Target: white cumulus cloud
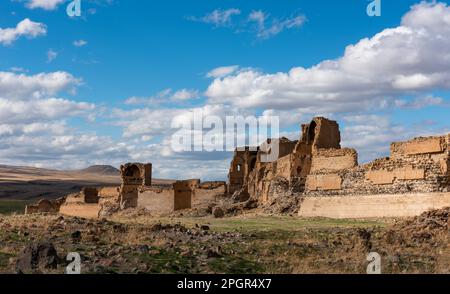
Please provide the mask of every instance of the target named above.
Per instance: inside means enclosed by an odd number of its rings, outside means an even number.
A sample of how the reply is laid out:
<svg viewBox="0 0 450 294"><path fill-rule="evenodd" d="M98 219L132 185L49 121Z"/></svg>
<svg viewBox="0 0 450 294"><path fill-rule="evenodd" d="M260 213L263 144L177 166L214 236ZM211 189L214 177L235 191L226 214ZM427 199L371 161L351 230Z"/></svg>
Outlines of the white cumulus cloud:
<svg viewBox="0 0 450 294"><path fill-rule="evenodd" d="M450 89L450 7L443 3L422 3L412 7L404 17L400 26L386 29L372 37L363 39L357 43L347 47L343 56L334 60L326 60L310 68L296 67L287 72L268 74L253 70L242 71L213 81L205 92L211 103L229 103L238 107L250 108L298 109L304 113L333 112L362 110L373 106L382 107L392 102L397 97L403 95L416 95L434 89Z"/></svg>
<svg viewBox="0 0 450 294"><path fill-rule="evenodd" d="M15 41L21 37L35 38L40 36L47 35L47 28L45 24L31 21L30 19L26 18L20 22L13 28L0 28L0 44L5 45L11 45Z"/></svg>

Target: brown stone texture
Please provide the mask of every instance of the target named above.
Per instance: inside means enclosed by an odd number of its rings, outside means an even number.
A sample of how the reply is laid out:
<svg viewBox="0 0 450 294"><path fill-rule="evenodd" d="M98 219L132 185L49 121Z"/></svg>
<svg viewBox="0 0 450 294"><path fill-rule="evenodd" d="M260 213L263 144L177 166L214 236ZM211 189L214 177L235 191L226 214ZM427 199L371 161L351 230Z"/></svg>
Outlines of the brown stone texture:
<svg viewBox="0 0 450 294"><path fill-rule="evenodd" d="M99 189L99 193L98 191L99 198L119 198L120 188L121 187L106 187Z"/></svg>
<svg viewBox="0 0 450 294"><path fill-rule="evenodd" d="M43 199L39 201L36 204L32 205L27 205L25 209L25 214L46 213L58 213L61 205L65 202L65 198L59 198L61 199L53 200Z"/></svg>
<svg viewBox="0 0 450 294"><path fill-rule="evenodd" d="M307 177L311 172L312 161L314 158L315 154L323 154L321 159L316 161L316 167L320 166L320 161L326 161L328 156L337 156L343 168L349 166L353 166L357 164L357 155L354 151L347 149L340 151L340 133L338 123L321 117L317 117L309 124L302 125L302 138L298 141L291 141L285 138L277 140L269 140L260 146L256 156L257 160L254 167L241 183L240 187L242 192L247 192L251 198L256 199L263 203L268 203L275 197L282 192L280 187L287 187L288 190L296 193L304 191ZM269 143L275 144L279 144L279 152L278 157L274 157L272 162L265 162L261 159L270 157L267 152ZM338 186L336 181L328 183L325 179L324 189L335 188ZM328 149L336 149L332 152Z"/></svg>
<svg viewBox="0 0 450 294"><path fill-rule="evenodd" d="M199 185L194 194L192 200L192 207L197 207L203 204L213 202L211 201L216 201L223 197L227 194L227 186L225 182L216 181L218 182L204 182Z"/></svg>
<svg viewBox="0 0 450 294"><path fill-rule="evenodd" d="M175 190L174 197L174 211L191 208L192 200L195 196L195 192L197 188L200 183L200 180L188 180L184 181L178 181L173 184L174 192Z"/></svg>
<svg viewBox="0 0 450 294"><path fill-rule="evenodd" d="M408 166L404 167L395 169L394 173L396 178L399 180L424 180L425 178L425 170L423 169L416 169L411 166Z"/></svg>
<svg viewBox="0 0 450 294"><path fill-rule="evenodd" d="M328 148L340 149L340 143L341 139L340 135L339 126L337 122L321 117L316 117L306 128L306 142L308 145L312 145L314 149L330 149Z"/></svg>
<svg viewBox="0 0 450 294"><path fill-rule="evenodd" d="M257 148L246 147L241 149L243 150L238 149L235 151L233 159L229 170L228 181L228 191L231 195L240 190L247 183L249 174L254 168L256 164L258 151L252 151Z"/></svg>
<svg viewBox="0 0 450 294"><path fill-rule="evenodd" d="M447 207L450 205L450 193L419 193L402 195L398 194L366 195L359 195L343 197L339 196L325 197L306 197L304 198L298 214L301 217L324 217L342 219L371 218L394 217L407 217L419 215L425 211Z"/></svg>
<svg viewBox="0 0 450 294"><path fill-rule="evenodd" d="M393 184L393 183L395 179L395 173L393 172L388 171L384 170L378 170L374 171L368 171L366 175L368 180L374 184L377 185L382 185Z"/></svg>
<svg viewBox="0 0 450 294"><path fill-rule="evenodd" d="M174 211L174 189L171 187L147 187L139 192L138 203L138 207L144 208L150 212L156 214L168 214Z"/></svg>
<svg viewBox="0 0 450 294"><path fill-rule="evenodd" d="M142 187L149 186L151 185L152 173L152 164L132 163L128 163L121 166L120 171L121 169L122 184L120 188L120 205L121 209L134 208L138 207L138 189Z"/></svg>
<svg viewBox="0 0 450 294"><path fill-rule="evenodd" d="M291 149L292 144L283 149L283 154L272 162L262 162L261 157L266 151L267 142L260 147L256 155L256 163L251 170L247 168L243 170L237 185L231 190L231 194L239 188L239 194L247 194L263 205L270 204L281 195L301 196L307 199L311 197L347 197L355 195L407 195L417 193L442 193L450 191L450 135L442 136L422 137L403 142L391 143L391 157L378 159L362 165L358 165L358 155L356 150L347 148L341 148L339 126L336 122L320 117L312 119L311 123L302 125L302 132L300 140L296 142L295 147ZM248 161L244 156L239 157L237 153L230 168L231 172L238 161L244 163ZM283 139L279 142L287 142Z"/></svg>
<svg viewBox="0 0 450 294"><path fill-rule="evenodd" d="M446 139L444 135L439 137L421 137L405 142L397 142L391 144L391 157L395 158L412 155L428 154L439 153L443 153L446 148Z"/></svg>
<svg viewBox="0 0 450 294"><path fill-rule="evenodd" d="M99 192L97 188L90 187L87 187L83 188L81 193L85 203L91 203L91 204L100 202L99 201L99 197L98 194Z"/></svg>
<svg viewBox="0 0 450 294"><path fill-rule="evenodd" d="M60 209L60 213L64 215L77 217L94 219L99 217L99 213L101 209L101 206L97 204L77 203L67 203L63 205L62 205Z"/></svg>
<svg viewBox="0 0 450 294"><path fill-rule="evenodd" d="M306 190L309 191L316 191L325 190L323 191L332 190L340 190L341 186L342 180L340 176L335 174L325 174L323 175L310 175L307 177L306 184Z"/></svg>
<svg viewBox="0 0 450 294"><path fill-rule="evenodd" d="M311 173L315 173L321 171L337 171L352 168L358 166L358 158L356 150L352 149L345 148L343 149L320 149L313 154L312 159Z"/></svg>
<svg viewBox="0 0 450 294"><path fill-rule="evenodd" d="M138 200L138 206L142 207L151 212L157 214L168 214L178 210L188 209L192 207L193 200L196 196L196 192L200 189L200 180L195 179L193 180L177 181L170 187L145 187L139 191ZM210 183L202 186L208 191L217 189L217 183Z"/></svg>

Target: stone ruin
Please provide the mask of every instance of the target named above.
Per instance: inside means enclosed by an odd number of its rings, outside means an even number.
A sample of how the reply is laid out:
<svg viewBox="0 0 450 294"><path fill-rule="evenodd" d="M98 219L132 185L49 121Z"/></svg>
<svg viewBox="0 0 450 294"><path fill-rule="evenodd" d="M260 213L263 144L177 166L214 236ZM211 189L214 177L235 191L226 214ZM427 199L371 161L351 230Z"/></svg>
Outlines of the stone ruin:
<svg viewBox="0 0 450 294"><path fill-rule="evenodd" d="M311 171L313 154L317 154L321 150L340 150L340 134L338 124L334 121L319 117L314 119L309 125L302 125L302 138L298 141L292 141L286 138L274 139L269 139L257 148L246 147L244 152L236 150L230 168L228 190L230 195L234 194L243 200L249 197L256 198L262 203L270 201L271 195L275 192L271 189L282 182L290 189L297 192L304 192L307 178ZM268 162L264 162L263 157L272 157L270 146L278 145L279 151L274 161ZM251 152L248 150L258 150Z"/></svg>
<svg viewBox="0 0 450 294"><path fill-rule="evenodd" d="M193 179L191 180L178 181L170 185L157 185L149 187L144 187L139 191L138 202L138 206L144 208L154 214L160 215L169 213L180 210L194 208L211 201L216 201L217 199L226 195L226 182L202 182L198 179Z"/></svg>
<svg viewBox="0 0 450 294"><path fill-rule="evenodd" d="M62 204L66 201L63 197L59 199L55 200L42 199L35 204L31 205L27 205L25 208L25 214L44 213L58 213Z"/></svg>
<svg viewBox="0 0 450 294"><path fill-rule="evenodd" d="M172 184L160 185L152 185L152 164L132 163L127 163L120 167L122 183L119 187L104 187L102 188L90 187L83 188L81 192L69 195L56 201L48 200L41 200L37 204L27 206L25 210L25 214L42 213L60 213L66 215L87 218L96 218L111 215L121 210L132 208L143 208L153 213L160 214L170 213L179 210L188 209L200 204L205 201L214 200L218 196L223 196L226 192L226 182L207 182L201 183L200 180L191 180L177 181Z"/></svg>
<svg viewBox="0 0 450 294"><path fill-rule="evenodd" d="M366 217L416 215L428 209L450 205L450 167L450 135L418 138L405 142L391 143L391 157L376 160L366 164L358 165L358 155L356 150L348 148L341 148L339 126L336 122L317 116L310 124L302 125L302 134L299 141L291 141L285 138L277 139L280 147L279 157L274 161L265 163L261 159L268 148L263 146L271 142L270 140L259 147L257 152L242 152L236 151L229 171L229 191L233 198L243 201L249 198L256 199L260 205L270 205L282 196L299 197L302 202L299 214L306 216L320 216L345 217L345 213L339 212L339 206L335 203L342 203L354 196L348 204L349 216ZM350 212L359 206L356 200L368 201L368 196L378 196L370 203L361 204L361 216ZM409 196L413 195L417 198L405 202L407 198L397 199L399 195ZM387 203L391 212L385 214L386 208L376 204L381 202ZM336 211L332 214L328 214L325 209L320 209L328 205ZM244 168L238 169L239 164Z"/></svg>
<svg viewBox="0 0 450 294"><path fill-rule="evenodd" d="M316 117L308 124L302 125L302 132L299 141L292 141L286 138L269 139L260 146L240 148L236 150L229 170L228 183L220 182L210 182L202 183L196 179L156 185L152 184L152 164L130 163L121 166L122 183L120 187L85 188L79 193L67 196L65 200L42 200L38 204L27 206L26 213L57 212L68 215L91 218L110 215L118 211L130 208L143 208L154 214L167 214L180 210L198 207L206 203L216 202L225 194L229 195L234 202L251 202L263 207L272 207L287 199L296 201L285 201L283 211L295 209L300 216L348 218L413 216L430 209L438 209L450 205L450 135L415 138L409 141L392 143L390 157L378 159L359 166L357 150L342 147L338 122L321 117ZM273 146L278 146L278 153L273 152ZM267 162L267 158L275 159Z"/></svg>
<svg viewBox="0 0 450 294"><path fill-rule="evenodd" d="M152 164L128 163L120 167L121 175L122 179L122 183L120 187L120 196L119 201L121 209L132 208L137 207L139 190L141 187L151 186L152 180Z"/></svg>

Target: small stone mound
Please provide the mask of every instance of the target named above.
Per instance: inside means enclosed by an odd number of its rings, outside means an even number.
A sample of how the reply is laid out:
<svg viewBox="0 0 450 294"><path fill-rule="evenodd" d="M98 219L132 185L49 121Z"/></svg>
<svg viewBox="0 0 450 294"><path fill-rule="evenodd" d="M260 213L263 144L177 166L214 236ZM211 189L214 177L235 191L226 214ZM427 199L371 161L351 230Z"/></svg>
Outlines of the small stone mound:
<svg viewBox="0 0 450 294"><path fill-rule="evenodd" d="M274 199L268 204L263 207L263 211L268 214L281 215L293 215L297 213L299 208L300 202L300 197L299 197L295 195L288 195L290 196L278 197Z"/></svg>
<svg viewBox="0 0 450 294"><path fill-rule="evenodd" d="M391 243L396 242L402 243L409 239L415 242L424 243L435 243L439 236L444 236L450 234L450 207L444 209L427 211L421 215L400 223L393 225L391 229L386 233L387 241Z"/></svg>

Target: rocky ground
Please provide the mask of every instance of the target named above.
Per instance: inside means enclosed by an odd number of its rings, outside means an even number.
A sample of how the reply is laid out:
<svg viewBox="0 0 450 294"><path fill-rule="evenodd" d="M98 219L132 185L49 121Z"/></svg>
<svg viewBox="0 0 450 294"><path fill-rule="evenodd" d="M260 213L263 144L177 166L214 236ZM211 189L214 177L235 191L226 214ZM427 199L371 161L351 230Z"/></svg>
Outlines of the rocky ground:
<svg viewBox="0 0 450 294"><path fill-rule="evenodd" d="M89 220L55 215L11 216L0 216L0 273L63 273L67 264L66 257L69 252L79 252L82 260L82 273L365 273L367 265L366 257L369 252L378 252L382 257L382 272L387 273L450 273L449 220L450 209L430 212L411 220L396 222L390 220L354 221L344 221L321 219L302 219L284 216L265 216L250 214L226 218L177 216L157 218L142 212L130 211L107 220Z"/></svg>

